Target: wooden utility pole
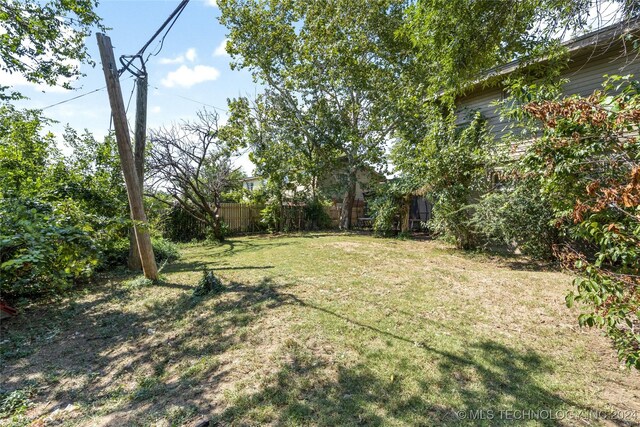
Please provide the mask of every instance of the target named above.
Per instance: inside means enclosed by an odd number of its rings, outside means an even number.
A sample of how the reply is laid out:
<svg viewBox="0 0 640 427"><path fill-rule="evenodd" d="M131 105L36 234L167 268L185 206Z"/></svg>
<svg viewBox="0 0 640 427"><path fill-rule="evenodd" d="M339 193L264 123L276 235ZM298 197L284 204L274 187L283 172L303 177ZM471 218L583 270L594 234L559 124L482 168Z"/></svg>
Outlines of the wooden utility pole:
<svg viewBox="0 0 640 427"><path fill-rule="evenodd" d="M158 279L158 273L148 229L147 219L144 210L141 187L138 178L131 146L130 137L125 108L118 76L118 71L110 38L102 33L96 33L97 40L111 107L119 155L128 195L131 217L134 222L134 228L144 274L149 279L154 280Z"/></svg>
<svg viewBox="0 0 640 427"><path fill-rule="evenodd" d="M136 117L134 135L134 141L135 145L134 154L134 160L136 172L141 193L144 194L144 161L146 141L147 105L147 97L148 81L146 72L136 78ZM141 260L134 229L129 232L130 243L128 265L130 270L138 271L142 269Z"/></svg>

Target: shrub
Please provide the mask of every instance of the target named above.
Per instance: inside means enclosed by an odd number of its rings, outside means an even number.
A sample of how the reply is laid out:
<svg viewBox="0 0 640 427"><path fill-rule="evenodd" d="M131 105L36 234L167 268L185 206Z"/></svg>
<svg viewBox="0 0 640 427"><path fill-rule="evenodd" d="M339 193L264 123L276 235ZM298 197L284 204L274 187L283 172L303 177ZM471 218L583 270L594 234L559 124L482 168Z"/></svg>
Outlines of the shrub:
<svg viewBox="0 0 640 427"><path fill-rule="evenodd" d="M306 230L318 230L330 228L332 223L331 218L326 209L326 204L316 198L308 201L304 206L305 226Z"/></svg>
<svg viewBox="0 0 640 427"><path fill-rule="evenodd" d="M129 251L129 238L121 238L116 240L107 242L101 250L99 268L104 269L120 266L127 266ZM159 237L151 237L156 262L160 264L164 262L170 262L179 258L179 250L177 245L169 240Z"/></svg>
<svg viewBox="0 0 640 427"><path fill-rule="evenodd" d="M433 203L433 217L429 225L430 229L444 239L453 243L459 248L470 249L482 243L482 234L478 232L472 220L474 212L474 204L490 190L489 170L500 160L496 153L494 140L486 125L486 120L478 113L474 114L467 125L463 126L458 123L456 114L450 109L442 110L435 108L425 118L424 132L419 139L413 134L406 135L395 145L392 153L393 161L404 174L408 180L425 189L429 198Z"/></svg>
<svg viewBox="0 0 640 427"><path fill-rule="evenodd" d="M575 96L555 101L532 102L524 106L524 111L542 124L542 131L521 162L522 173L537 180L556 217L556 223L571 239L555 250L565 266L579 274L574 283L576 290L567 296L567 304L581 303L583 311L578 319L580 324L605 329L617 350L620 359L640 370L640 147L637 136L640 129L640 82L616 76L605 83L604 90L586 98Z"/></svg>
<svg viewBox="0 0 640 427"><path fill-rule="evenodd" d="M213 274L214 273L205 269L201 278L196 286L193 291L193 296L202 296L210 294L215 294L223 292L225 288L220 279Z"/></svg>
<svg viewBox="0 0 640 427"><path fill-rule="evenodd" d="M554 225L555 215L549 203L542 195L540 186L533 180L515 180L506 186L484 196L474 208L472 220L474 226L486 239L490 243L505 247L513 251L517 249L524 254L540 259L553 259L553 246L559 243L559 231Z"/></svg>
<svg viewBox="0 0 640 427"><path fill-rule="evenodd" d="M279 231L286 232L308 230L326 229L331 227L331 219L325 208L325 204L320 199L315 199L294 201L281 205L277 198L272 198L261 211L261 224L271 233Z"/></svg>
<svg viewBox="0 0 640 427"><path fill-rule="evenodd" d="M383 194L372 201L370 209L373 220L373 229L376 235L388 237L394 234L400 213L400 205L398 202L397 198L389 194Z"/></svg>
<svg viewBox="0 0 640 427"><path fill-rule="evenodd" d="M0 200L0 290L4 298L12 299L60 292L71 287L75 279L89 277L98 261L98 251L94 232L89 222L68 203L49 203L34 199L13 198Z"/></svg>

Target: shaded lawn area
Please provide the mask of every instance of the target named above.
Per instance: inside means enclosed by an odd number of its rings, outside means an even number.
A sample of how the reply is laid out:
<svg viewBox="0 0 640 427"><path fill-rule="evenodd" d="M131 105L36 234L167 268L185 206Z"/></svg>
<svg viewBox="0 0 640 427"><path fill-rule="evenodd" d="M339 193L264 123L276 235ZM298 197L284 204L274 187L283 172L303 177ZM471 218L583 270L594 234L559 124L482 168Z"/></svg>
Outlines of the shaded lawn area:
<svg viewBox="0 0 640 427"><path fill-rule="evenodd" d="M196 425L209 418L212 425L512 425L514 417L526 417L519 425L640 425L640 374L621 368L606 339L599 332L576 327L577 310L568 310L563 303L572 278L563 273L530 265L523 259L492 258L458 252L439 242L384 240L362 235L306 234L298 236L234 238L220 246L184 246L181 259L165 267L162 284L137 288L116 277L56 303L33 305L21 317L1 324L0 371L3 392L20 390L28 407L0 420L0 425L51 425ZM200 298L191 295L204 266L223 279L227 292ZM552 411L551 419L531 419L537 411ZM615 418L594 420L594 414Z"/></svg>

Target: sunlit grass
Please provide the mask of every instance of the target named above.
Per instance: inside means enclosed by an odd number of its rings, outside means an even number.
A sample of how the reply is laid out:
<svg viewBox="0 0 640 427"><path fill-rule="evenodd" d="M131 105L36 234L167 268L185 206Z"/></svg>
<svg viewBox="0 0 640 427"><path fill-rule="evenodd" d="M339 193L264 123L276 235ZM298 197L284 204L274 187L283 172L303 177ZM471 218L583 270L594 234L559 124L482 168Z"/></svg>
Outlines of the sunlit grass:
<svg viewBox="0 0 640 427"><path fill-rule="evenodd" d="M78 408L60 421L72 425L116 423L177 425L202 418L224 425L479 425L510 424L511 419L462 420L472 411L546 410L555 411L638 409L640 375L621 369L607 341L596 332L576 327L577 311L568 310L562 301L572 278L560 272L528 263L526 259L490 257L458 252L439 242L386 240L363 235L306 234L297 236L232 238L223 245L184 245L181 259L165 267L162 282L149 287L125 286L127 278L113 279L91 292L76 295L57 306L39 305L1 329L9 340L0 353L6 390L37 386L26 414L29 420L46 418L56 406L73 402ZM192 291L205 268L222 279L225 292L195 297ZM554 424L551 420L525 420L521 425ZM582 419L563 424L583 424Z"/></svg>

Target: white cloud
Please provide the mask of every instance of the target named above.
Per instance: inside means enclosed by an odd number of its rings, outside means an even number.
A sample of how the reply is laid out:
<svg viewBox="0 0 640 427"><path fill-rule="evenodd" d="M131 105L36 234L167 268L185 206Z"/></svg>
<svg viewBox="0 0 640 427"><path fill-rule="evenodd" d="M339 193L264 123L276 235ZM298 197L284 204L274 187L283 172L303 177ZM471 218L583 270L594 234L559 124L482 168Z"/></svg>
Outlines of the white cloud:
<svg viewBox="0 0 640 427"><path fill-rule="evenodd" d="M215 50L213 54L213 56L228 56L228 54L226 50L226 46L228 41L228 39L224 39L218 46Z"/></svg>
<svg viewBox="0 0 640 427"><path fill-rule="evenodd" d="M205 4L206 6L215 7L217 8L217 0L205 0Z"/></svg>
<svg viewBox="0 0 640 427"><path fill-rule="evenodd" d="M161 112L162 110L163 109L159 106L154 106L151 110L151 112L156 114Z"/></svg>
<svg viewBox="0 0 640 427"><path fill-rule="evenodd" d="M158 60L160 64L182 64L186 62L186 61L190 62L194 62L197 58L197 52L195 48L190 48L183 54L181 54L174 58L161 58Z"/></svg>
<svg viewBox="0 0 640 427"><path fill-rule="evenodd" d="M160 64L179 64L184 63L185 59L183 54L174 58L159 58L159 60L158 60Z"/></svg>
<svg viewBox="0 0 640 427"><path fill-rule="evenodd" d="M49 93L70 93L70 90L62 87L62 84L67 83L72 83L77 79L59 78L56 86L50 86L44 83L34 83L29 81L18 72L10 73L4 70L0 70L0 86L8 86L11 88L28 87L34 90Z"/></svg>
<svg viewBox="0 0 640 427"><path fill-rule="evenodd" d="M216 80L220 74L216 68L202 65L197 65L192 68L182 64L177 70L168 73L166 77L160 82L166 87L172 87L179 86L188 88L199 83Z"/></svg>
<svg viewBox="0 0 640 427"><path fill-rule="evenodd" d="M195 48L190 48L186 51L185 56L185 58L190 62L194 62L197 58L197 53Z"/></svg>

